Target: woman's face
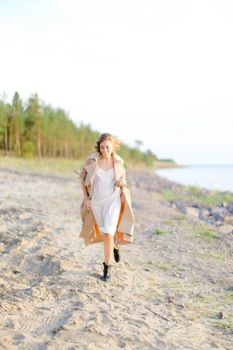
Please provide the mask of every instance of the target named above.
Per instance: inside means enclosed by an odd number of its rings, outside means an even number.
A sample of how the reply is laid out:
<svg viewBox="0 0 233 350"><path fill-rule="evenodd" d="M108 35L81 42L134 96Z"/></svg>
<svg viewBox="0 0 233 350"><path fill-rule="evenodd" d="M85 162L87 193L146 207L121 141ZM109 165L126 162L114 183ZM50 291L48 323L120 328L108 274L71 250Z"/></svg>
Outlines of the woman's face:
<svg viewBox="0 0 233 350"><path fill-rule="evenodd" d="M100 152L102 155L102 156L106 157L110 157L113 151L113 145L111 141L110 140L106 140L100 143Z"/></svg>

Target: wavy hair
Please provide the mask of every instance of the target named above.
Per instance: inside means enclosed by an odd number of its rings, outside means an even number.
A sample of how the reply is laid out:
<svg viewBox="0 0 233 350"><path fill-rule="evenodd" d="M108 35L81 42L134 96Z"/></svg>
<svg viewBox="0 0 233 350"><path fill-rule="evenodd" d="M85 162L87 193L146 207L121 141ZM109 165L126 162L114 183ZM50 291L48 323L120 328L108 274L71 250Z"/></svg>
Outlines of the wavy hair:
<svg viewBox="0 0 233 350"><path fill-rule="evenodd" d="M103 141L108 140L112 142L113 148L113 153L114 153L120 149L120 145L122 144L122 141L117 137L109 133L102 133L98 138L94 147L95 148L97 152L101 153L100 150L100 145Z"/></svg>

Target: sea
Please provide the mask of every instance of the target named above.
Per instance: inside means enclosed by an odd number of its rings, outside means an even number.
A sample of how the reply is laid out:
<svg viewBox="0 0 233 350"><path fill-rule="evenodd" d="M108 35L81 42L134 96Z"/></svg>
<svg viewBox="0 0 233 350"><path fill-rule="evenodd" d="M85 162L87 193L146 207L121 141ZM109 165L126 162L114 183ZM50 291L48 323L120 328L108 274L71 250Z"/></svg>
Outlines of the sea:
<svg viewBox="0 0 233 350"><path fill-rule="evenodd" d="M155 170L158 175L181 184L198 186L212 190L228 191L233 193L233 164L231 165L190 165L186 167L168 168L162 168Z"/></svg>

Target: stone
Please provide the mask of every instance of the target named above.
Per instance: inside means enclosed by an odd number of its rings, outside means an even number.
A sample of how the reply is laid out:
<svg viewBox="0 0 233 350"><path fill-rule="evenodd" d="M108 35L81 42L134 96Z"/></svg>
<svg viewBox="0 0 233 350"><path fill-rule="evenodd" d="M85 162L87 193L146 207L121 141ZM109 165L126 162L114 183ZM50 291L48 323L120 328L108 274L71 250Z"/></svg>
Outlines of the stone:
<svg viewBox="0 0 233 350"><path fill-rule="evenodd" d="M186 212L186 204L184 200L180 199L177 199L173 201L173 202L178 209L183 213L185 214Z"/></svg>
<svg viewBox="0 0 233 350"><path fill-rule="evenodd" d="M193 217L195 218L199 216L199 209L192 207L187 207L186 210L186 214L187 212L188 216Z"/></svg>
<svg viewBox="0 0 233 350"><path fill-rule="evenodd" d="M224 225L219 227L219 232L225 234L233 233L233 225Z"/></svg>
<svg viewBox="0 0 233 350"><path fill-rule="evenodd" d="M233 213L233 204L232 203L228 203L226 206L226 208L232 215Z"/></svg>
<svg viewBox="0 0 233 350"><path fill-rule="evenodd" d="M224 219L225 216L229 214L228 210L226 208L222 207L212 207L210 211L210 215L211 215L216 219L214 220Z"/></svg>
<svg viewBox="0 0 233 350"><path fill-rule="evenodd" d="M0 242L0 250L1 254L3 251L4 253L5 247L4 243Z"/></svg>
<svg viewBox="0 0 233 350"><path fill-rule="evenodd" d="M222 221L220 220L218 221L216 221L215 224L217 226L221 226L222 225Z"/></svg>
<svg viewBox="0 0 233 350"><path fill-rule="evenodd" d="M233 225L233 216L231 215L227 215L224 217L224 221L232 225Z"/></svg>
<svg viewBox="0 0 233 350"><path fill-rule="evenodd" d="M204 219L208 217L209 217L209 210L202 208L199 213L199 217L202 219Z"/></svg>
<svg viewBox="0 0 233 350"><path fill-rule="evenodd" d="M218 312L215 316L216 319L222 319L223 317L223 312Z"/></svg>

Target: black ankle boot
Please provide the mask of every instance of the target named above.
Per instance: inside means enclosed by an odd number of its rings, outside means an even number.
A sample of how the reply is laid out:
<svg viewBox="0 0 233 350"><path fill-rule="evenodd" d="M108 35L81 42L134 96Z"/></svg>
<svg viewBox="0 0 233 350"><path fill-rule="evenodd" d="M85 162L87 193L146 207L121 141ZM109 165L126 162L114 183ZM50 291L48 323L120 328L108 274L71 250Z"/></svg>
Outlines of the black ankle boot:
<svg viewBox="0 0 233 350"><path fill-rule="evenodd" d="M120 256L119 249L116 245L113 250L114 258L117 263L120 261Z"/></svg>
<svg viewBox="0 0 233 350"><path fill-rule="evenodd" d="M103 275L100 279L104 281L108 281L106 280L110 279L111 275L110 277L110 271L111 265L104 264L106 263L104 261L103 263L104 267L103 271Z"/></svg>

